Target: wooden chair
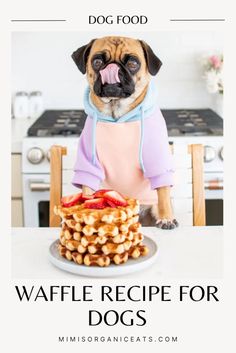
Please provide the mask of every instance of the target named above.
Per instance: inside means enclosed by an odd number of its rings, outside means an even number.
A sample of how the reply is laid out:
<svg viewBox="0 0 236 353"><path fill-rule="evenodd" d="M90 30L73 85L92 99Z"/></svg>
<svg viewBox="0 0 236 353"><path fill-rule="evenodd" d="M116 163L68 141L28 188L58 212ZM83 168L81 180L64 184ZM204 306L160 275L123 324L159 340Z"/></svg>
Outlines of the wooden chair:
<svg viewBox="0 0 236 353"><path fill-rule="evenodd" d="M193 144L189 146L189 153L191 153L192 159L192 182L193 204L193 225L198 226L205 226L206 222L205 198L204 179L204 150L203 145L199 144Z"/></svg>
<svg viewBox="0 0 236 353"><path fill-rule="evenodd" d="M60 217L55 215L54 213L54 209L55 205L59 205L60 203L61 198L62 194L62 165L63 161L62 160L63 156L67 154L67 150L66 147L59 146L57 145L53 145L50 150L50 196L49 219L49 223L50 227L57 227L59 226L61 221Z"/></svg>
<svg viewBox="0 0 236 353"><path fill-rule="evenodd" d="M176 145L172 146L173 153L176 164L176 185L173 189L172 200L175 215L181 225L205 226L205 204L203 166L203 146L199 144L194 144L187 147L179 149ZM58 227L61 221L59 216L54 215L54 206L60 204L60 200L62 195L62 159L67 153L66 147L58 146L55 145L51 147L50 154L51 175L50 192L50 227Z"/></svg>
<svg viewBox="0 0 236 353"><path fill-rule="evenodd" d="M172 148L175 165L175 179L174 186L171 191L173 210L174 208L174 215L181 225L205 226L205 203L204 180L204 149L201 144L183 145L174 144Z"/></svg>

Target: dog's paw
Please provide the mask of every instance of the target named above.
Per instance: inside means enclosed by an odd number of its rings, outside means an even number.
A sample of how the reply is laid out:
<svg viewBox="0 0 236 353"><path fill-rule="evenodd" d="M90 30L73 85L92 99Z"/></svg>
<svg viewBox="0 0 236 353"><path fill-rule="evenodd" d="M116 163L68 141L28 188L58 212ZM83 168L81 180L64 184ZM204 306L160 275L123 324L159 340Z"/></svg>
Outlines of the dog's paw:
<svg viewBox="0 0 236 353"><path fill-rule="evenodd" d="M158 219L156 222L156 227L161 229L168 230L176 228L179 225L176 219L171 220L167 219Z"/></svg>

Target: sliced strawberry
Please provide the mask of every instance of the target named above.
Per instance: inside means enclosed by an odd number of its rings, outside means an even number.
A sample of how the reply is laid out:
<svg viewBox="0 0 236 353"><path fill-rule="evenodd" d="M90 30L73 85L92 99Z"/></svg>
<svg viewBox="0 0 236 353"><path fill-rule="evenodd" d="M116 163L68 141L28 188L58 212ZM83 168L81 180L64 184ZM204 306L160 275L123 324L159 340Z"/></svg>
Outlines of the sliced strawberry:
<svg viewBox="0 0 236 353"><path fill-rule="evenodd" d="M110 201L117 206L126 206L127 204L127 202L121 194L115 191L109 191L104 194L104 198L108 201L108 200Z"/></svg>
<svg viewBox="0 0 236 353"><path fill-rule="evenodd" d="M81 197L82 193L78 193L78 194L66 196L61 198L61 203L63 207L69 207L73 206L77 204L81 201Z"/></svg>
<svg viewBox="0 0 236 353"><path fill-rule="evenodd" d="M95 198L97 199L88 200L84 202L84 206L85 208L94 209L102 209L106 207L106 202L104 198Z"/></svg>
<svg viewBox="0 0 236 353"><path fill-rule="evenodd" d="M84 201L94 199L94 195L87 195L81 194L81 201L84 202Z"/></svg>
<svg viewBox="0 0 236 353"><path fill-rule="evenodd" d="M111 201L107 199L106 200L107 205L113 208L116 208L118 206L116 204Z"/></svg>
<svg viewBox="0 0 236 353"><path fill-rule="evenodd" d="M100 198L103 197L106 192L111 191L113 190L109 189L100 189L102 190L98 190L94 193L94 197L96 198Z"/></svg>

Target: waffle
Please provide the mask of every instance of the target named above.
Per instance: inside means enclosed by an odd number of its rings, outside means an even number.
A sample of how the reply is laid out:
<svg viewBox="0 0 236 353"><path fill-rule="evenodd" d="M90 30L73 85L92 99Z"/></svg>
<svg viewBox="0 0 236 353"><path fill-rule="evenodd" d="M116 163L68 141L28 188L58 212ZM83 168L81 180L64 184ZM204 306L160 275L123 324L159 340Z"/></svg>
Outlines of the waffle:
<svg viewBox="0 0 236 353"><path fill-rule="evenodd" d="M85 265L88 266L92 266L97 265L101 267L106 267L110 265L110 258L107 256L103 254L98 255L98 254L93 255L91 254L86 254L83 260Z"/></svg>
<svg viewBox="0 0 236 353"><path fill-rule="evenodd" d="M81 253L85 253L86 251L89 253L94 254L98 252L102 252L107 255L112 253L112 254L116 253L120 254L128 250L133 246L135 246L141 243L143 239L143 235L140 233L132 233L132 240L126 238L126 235L118 235L120 242L114 242L114 238L105 236L101 237L97 236L85 237L81 237L80 240L75 240L74 238L70 239L66 239L62 232L60 237L60 241L61 245L65 246L68 250L75 251L75 250ZM65 233L69 231L66 230Z"/></svg>
<svg viewBox="0 0 236 353"><path fill-rule="evenodd" d="M123 243L127 238L127 240L132 240L133 239L133 233L131 233L132 237L132 239L131 238L131 236L124 234L121 233L114 237L111 237L110 234L108 234L104 236L95 236L97 235L89 236L83 236L81 239L81 244L86 247L86 246L91 245L101 244L102 245L106 243L107 241L107 240L112 238L112 242L116 244Z"/></svg>
<svg viewBox="0 0 236 353"><path fill-rule="evenodd" d="M129 251L129 256L133 258L137 258L141 256L145 256L147 255L149 251L147 247L148 246L142 245L139 244L139 245L132 247Z"/></svg>
<svg viewBox="0 0 236 353"><path fill-rule="evenodd" d="M60 205L54 207L54 213L59 216L64 220L69 220L74 219L78 223L84 223L88 225L92 225L98 221L103 222L108 224L112 224L121 222L125 222L128 219L139 214L139 202L134 199L126 199L128 204L125 206L118 206L117 208L107 207L103 209L85 209L84 204L82 204L70 207L64 207Z"/></svg>
<svg viewBox="0 0 236 353"><path fill-rule="evenodd" d="M79 264L83 264L83 255L77 252L78 251L73 251L73 252L69 250L65 247L60 244L59 244L58 248L59 254L63 257L64 257L70 261L72 260L76 263Z"/></svg>
<svg viewBox="0 0 236 353"><path fill-rule="evenodd" d="M62 228L60 234L60 243L58 249L60 255L70 261L74 261L76 264L90 266L99 266L104 267L108 266L112 263L119 265L127 262L129 258L135 259L141 256L145 256L148 251L147 247L142 245L143 237L141 233L141 225L139 222L139 204L138 200L125 198L125 202L126 206L116 206L113 203L112 207L106 205L101 209L93 209L85 207L86 203L80 203L70 207L57 206L54 210L56 215L59 215L62 219Z"/></svg>
<svg viewBox="0 0 236 353"><path fill-rule="evenodd" d="M82 229L81 223L76 222L74 219L65 219L64 222L68 227L69 228L74 230L78 232L80 232Z"/></svg>
<svg viewBox="0 0 236 353"><path fill-rule="evenodd" d="M114 236L112 234L108 233L107 234L103 236L99 236L98 234L90 235L92 236L87 236L80 232L74 232L70 230L66 229L67 230L62 230L60 234L60 241L62 245L65 245L66 241L69 240L75 240L80 241L83 246L87 247L88 245L95 244L101 244L101 245L105 244L107 240L111 240L112 242L117 244L122 243L126 240L135 240L137 236L138 232L128 231L128 233L126 233L120 232L118 235Z"/></svg>
<svg viewBox="0 0 236 353"><path fill-rule="evenodd" d="M67 260L72 261L79 265L83 264L87 266L95 266L106 267L113 263L117 265L123 264L123 263L127 262L129 258L137 259L138 257L148 255L148 248L144 245L138 245L129 249L121 254L116 254L106 255L102 253L96 254L92 254L88 253L84 254L81 254L76 251L70 251L65 247L60 244L58 245L59 254L67 259Z"/></svg>
<svg viewBox="0 0 236 353"><path fill-rule="evenodd" d="M137 223L138 217L133 217L123 223L120 222L112 224L107 224L104 222L100 222L98 221L91 225L80 223L78 223L72 220L65 220L62 225L62 229L67 233L63 235L68 239L71 239L74 232L81 233L87 236L91 236L95 234L99 236L103 236L107 234L114 237L121 233L126 234L130 232L137 232L141 230L141 225L138 221Z"/></svg>

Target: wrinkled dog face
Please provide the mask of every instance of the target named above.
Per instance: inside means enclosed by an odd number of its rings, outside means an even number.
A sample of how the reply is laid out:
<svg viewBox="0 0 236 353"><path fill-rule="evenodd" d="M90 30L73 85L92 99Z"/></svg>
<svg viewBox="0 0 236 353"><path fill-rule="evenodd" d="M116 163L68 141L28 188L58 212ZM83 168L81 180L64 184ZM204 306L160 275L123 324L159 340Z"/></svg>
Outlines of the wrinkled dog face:
<svg viewBox="0 0 236 353"><path fill-rule="evenodd" d="M150 75L156 75L161 66L161 62L146 43L142 41L123 37L106 37L93 40L88 44L76 50L72 55L72 57L79 69L83 74L87 73L87 77L91 90L91 94L94 102L99 106L100 110L104 110L101 105L115 101L122 101L128 98L127 103L132 104L140 95L146 89L150 79Z"/></svg>

